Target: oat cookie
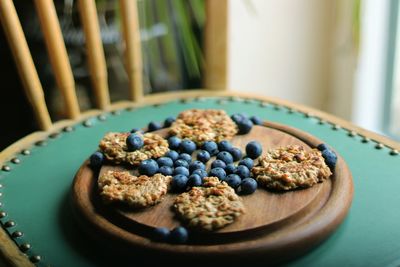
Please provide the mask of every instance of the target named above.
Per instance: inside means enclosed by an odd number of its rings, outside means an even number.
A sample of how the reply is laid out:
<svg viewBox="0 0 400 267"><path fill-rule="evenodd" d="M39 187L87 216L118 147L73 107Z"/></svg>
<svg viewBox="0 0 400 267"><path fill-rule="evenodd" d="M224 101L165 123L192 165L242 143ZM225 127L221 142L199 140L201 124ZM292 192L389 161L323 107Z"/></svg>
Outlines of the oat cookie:
<svg viewBox="0 0 400 267"><path fill-rule="evenodd" d="M144 141L144 145L141 149L134 151L130 152L127 147L126 140L130 133L121 133L111 132L106 134L100 142L99 147L107 159L117 164L124 163L128 163L132 165L138 165L142 161L151 158L158 158L162 156L169 151L168 144L167 140L160 136L156 134L152 133L146 133L142 135Z"/></svg>
<svg viewBox="0 0 400 267"><path fill-rule="evenodd" d="M223 140L228 140L235 136L238 131L236 124L232 120L226 113L224 110L206 109L208 110L192 109L181 112L178 116L176 120L172 125L169 132L171 135L175 135L181 138L186 138L191 140L198 144L202 143L205 141L214 141L219 142Z"/></svg>
<svg viewBox="0 0 400 267"><path fill-rule="evenodd" d="M289 190L297 188L305 188L313 186L313 185L326 179L332 174L329 168L325 163L320 151L314 149L307 151L301 146L295 145L291 145L269 151L265 156L259 159L259 163L256 166L252 168L252 172L260 185L270 189L283 190Z"/></svg>
<svg viewBox="0 0 400 267"><path fill-rule="evenodd" d="M135 176L126 171L108 171L98 178L98 185L100 192L100 194L104 201L109 203L116 202L125 203L135 208L142 208L157 204L167 192L172 178L171 176L165 176L161 174L155 174L154 176L150 177L143 175L139 176Z"/></svg>
<svg viewBox="0 0 400 267"><path fill-rule="evenodd" d="M236 218L243 214L245 210L242 200L228 184L220 181L217 177L205 177L203 187L193 187L190 191L183 193L176 197L173 207L179 218L180 218L188 224L188 227L204 230L214 230L225 226L234 222Z"/></svg>

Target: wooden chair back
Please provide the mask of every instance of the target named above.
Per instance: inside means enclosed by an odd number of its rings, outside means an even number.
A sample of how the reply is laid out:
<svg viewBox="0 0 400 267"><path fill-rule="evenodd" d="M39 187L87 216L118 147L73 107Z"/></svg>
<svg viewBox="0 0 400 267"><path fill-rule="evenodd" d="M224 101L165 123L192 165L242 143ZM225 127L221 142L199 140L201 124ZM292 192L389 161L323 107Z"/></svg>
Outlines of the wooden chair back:
<svg viewBox="0 0 400 267"><path fill-rule="evenodd" d="M53 126L46 104L42 86L29 49L22 27L12 0L0 0L0 19L13 54L17 68L27 96L41 130L50 130ZM53 0L34 0L35 5L51 65L54 73L56 84L61 92L68 119L79 119L81 114L75 89L75 83L72 71ZM206 89L226 90L227 52L227 0L206 0L206 13L207 17L204 36L205 57L204 82ZM78 0L78 8L86 42L87 60L96 104L96 108L104 110L108 108L110 103L106 63L97 15L95 0ZM126 68L129 79L129 89L130 101L137 102L144 100L143 86L141 45L137 4L136 0L119 0L124 47L124 57L126 61Z"/></svg>

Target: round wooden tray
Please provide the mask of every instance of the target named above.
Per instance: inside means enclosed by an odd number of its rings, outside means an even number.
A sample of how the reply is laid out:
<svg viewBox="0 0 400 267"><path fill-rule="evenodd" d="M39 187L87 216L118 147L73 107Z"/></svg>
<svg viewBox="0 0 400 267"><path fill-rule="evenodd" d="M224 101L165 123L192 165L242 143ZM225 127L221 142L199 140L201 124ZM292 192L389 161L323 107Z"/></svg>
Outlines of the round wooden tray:
<svg viewBox="0 0 400 267"><path fill-rule="evenodd" d="M234 223L217 231L209 233L201 233L191 232L190 244L179 245L153 242L148 238L154 227L165 227L172 228L180 224L171 209L175 194L167 194L161 203L152 207L138 211L132 211L125 207L116 205L105 205L98 196L96 184L98 173L94 173L85 161L76 175L73 185L72 196L73 208L79 223L83 225L88 232L116 250L142 249L150 253L163 254L168 256L213 257L234 259L261 256L265 262L273 262L290 259L305 252L326 238L343 220L350 206L353 193L353 188L351 175L343 159L338 154L338 161L334 173L329 179L310 188L291 191L283 193L273 192L260 188L253 194L248 196L242 196L247 212ZM267 122L262 126L254 126L250 134L234 136L232 143L244 151L245 145L252 140L258 140L263 146L263 151L291 144L297 144L302 145L308 149L314 148L323 141L299 130L286 126ZM109 169L124 168L119 166L103 166L100 173ZM160 130L159 134L166 135L167 130Z"/></svg>

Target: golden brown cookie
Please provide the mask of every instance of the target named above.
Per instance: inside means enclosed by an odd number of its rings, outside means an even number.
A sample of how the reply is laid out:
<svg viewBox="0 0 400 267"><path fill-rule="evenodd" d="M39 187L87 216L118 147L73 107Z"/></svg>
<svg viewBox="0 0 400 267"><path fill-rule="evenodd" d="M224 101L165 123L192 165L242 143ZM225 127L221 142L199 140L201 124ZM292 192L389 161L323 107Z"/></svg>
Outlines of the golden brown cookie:
<svg viewBox="0 0 400 267"><path fill-rule="evenodd" d="M218 177L205 177L203 187L193 187L190 191L183 193L176 197L173 207L179 218L187 223L188 227L195 228L202 230L216 230L234 222L236 218L243 214L245 210L241 199L227 183L219 181Z"/></svg>
<svg viewBox="0 0 400 267"><path fill-rule="evenodd" d="M278 190L289 190L299 188L305 188L313 186L313 185L326 179L332 174L329 168L325 163L320 151L314 149L307 151L301 146L293 145L270 150L264 157L260 158L258 164L252 168L252 173L260 185L267 188Z"/></svg>
<svg viewBox="0 0 400 267"><path fill-rule="evenodd" d="M121 133L111 132L106 134L100 142L99 147L107 159L117 164L124 163L128 163L132 165L138 165L141 161L152 158L158 158L162 156L169 151L168 144L167 140L160 136L156 134L152 133L146 133L142 135L144 143L144 145L142 148L135 151L129 151L126 144L126 140L130 133Z"/></svg>
<svg viewBox="0 0 400 267"><path fill-rule="evenodd" d="M236 125L224 110L206 109L208 110L196 109L182 111L178 116L176 120L172 125L169 132L171 135L175 135L183 139L186 138L191 140L198 144L200 144L206 141L212 141L219 142L223 140L228 140L235 136L238 131L238 129Z"/></svg>
<svg viewBox="0 0 400 267"><path fill-rule="evenodd" d="M135 208L142 208L154 205L161 201L162 197L167 193L172 177L170 176L165 176L161 174L155 174L154 176L150 177L143 175L139 176L135 176L126 171L108 171L98 178L98 187L100 191L100 194L104 201L109 203L114 202L125 203Z"/></svg>

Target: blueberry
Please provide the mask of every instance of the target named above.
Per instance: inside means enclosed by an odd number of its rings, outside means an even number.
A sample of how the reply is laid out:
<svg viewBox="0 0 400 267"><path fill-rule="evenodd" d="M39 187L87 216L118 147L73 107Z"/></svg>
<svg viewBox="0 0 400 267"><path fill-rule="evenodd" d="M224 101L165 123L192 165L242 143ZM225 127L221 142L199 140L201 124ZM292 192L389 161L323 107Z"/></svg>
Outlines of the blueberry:
<svg viewBox="0 0 400 267"><path fill-rule="evenodd" d="M223 161L218 159L214 161L213 161L211 165L211 168L219 168L217 167L224 169L226 168L226 163Z"/></svg>
<svg viewBox="0 0 400 267"><path fill-rule="evenodd" d="M129 151L134 151L139 149L143 147L144 143L143 139L140 135L133 133L128 136L126 140L127 147Z"/></svg>
<svg viewBox="0 0 400 267"><path fill-rule="evenodd" d="M244 165L240 165L236 168L235 173L236 174L242 178L242 179L250 177L250 170Z"/></svg>
<svg viewBox="0 0 400 267"><path fill-rule="evenodd" d="M175 167L179 167L182 166L186 168L189 168L189 164L186 160L180 159L179 159L175 161L174 164Z"/></svg>
<svg viewBox="0 0 400 267"><path fill-rule="evenodd" d="M208 175L206 170L201 169L197 169L193 171L192 174L196 174L200 176L202 178L207 177L207 175Z"/></svg>
<svg viewBox="0 0 400 267"><path fill-rule="evenodd" d="M202 185L202 178L197 174L192 174L191 176L190 174L187 184L188 187L197 187Z"/></svg>
<svg viewBox="0 0 400 267"><path fill-rule="evenodd" d="M205 170L206 168L205 164L200 161L196 160L197 161L193 161L189 166L190 173L191 172L192 172L197 169L201 169Z"/></svg>
<svg viewBox="0 0 400 267"><path fill-rule="evenodd" d="M205 162L209 161L210 157L211 157L209 152L205 150L202 150L198 152L197 157L198 160L204 162L202 163L207 163Z"/></svg>
<svg viewBox="0 0 400 267"><path fill-rule="evenodd" d="M322 143L318 145L317 148L319 151L322 151L328 149L330 148L326 145L328 144Z"/></svg>
<svg viewBox="0 0 400 267"><path fill-rule="evenodd" d="M205 150L212 156L216 155L218 152L218 147L216 143L212 141L205 141L202 146L201 148L204 150Z"/></svg>
<svg viewBox="0 0 400 267"><path fill-rule="evenodd" d="M257 188L257 182L252 178L246 178L244 179L243 179L240 186L241 188L240 192L243 194L251 194L255 192Z"/></svg>
<svg viewBox="0 0 400 267"><path fill-rule="evenodd" d="M178 166L180 167L176 167L173 172L174 175L176 175L180 174L188 177L189 175L190 174L188 169L182 166Z"/></svg>
<svg viewBox="0 0 400 267"><path fill-rule="evenodd" d="M175 228L170 232L169 239L169 241L172 243L182 244L187 242L188 238L188 232L185 227L180 226Z"/></svg>
<svg viewBox="0 0 400 267"><path fill-rule="evenodd" d="M250 117L250 119L253 123L255 125L261 125L263 124L263 120L259 117L257 116L254 116Z"/></svg>
<svg viewBox="0 0 400 267"><path fill-rule="evenodd" d="M160 173L166 176L169 176L173 174L173 168L168 166L161 166L158 171Z"/></svg>
<svg viewBox="0 0 400 267"><path fill-rule="evenodd" d="M187 185L188 177L184 175L180 174L176 174L178 175L173 176L171 184L172 189L176 192L180 192L185 190Z"/></svg>
<svg viewBox="0 0 400 267"><path fill-rule="evenodd" d="M225 151L230 152L230 150L231 150L233 146L232 145L229 141L225 140L221 141L219 144L218 142L218 147L219 151Z"/></svg>
<svg viewBox="0 0 400 267"><path fill-rule="evenodd" d="M175 150L171 150L169 151L163 156L171 158L174 162L175 161L177 160L179 156L178 152L176 152Z"/></svg>
<svg viewBox="0 0 400 267"><path fill-rule="evenodd" d="M233 163L233 159L232 155L228 152L226 151L222 151L217 154L217 159L224 161L226 164Z"/></svg>
<svg viewBox="0 0 400 267"><path fill-rule="evenodd" d="M169 239L170 231L168 228L162 227L158 227L153 230L152 236L152 240L154 241L161 242L165 242Z"/></svg>
<svg viewBox="0 0 400 267"><path fill-rule="evenodd" d="M94 153L90 156L90 166L93 168L99 168L101 167L104 160L104 155L100 152L98 151Z"/></svg>
<svg viewBox="0 0 400 267"><path fill-rule="evenodd" d="M130 132L132 133L141 132L142 132L141 129L137 128L132 128Z"/></svg>
<svg viewBox="0 0 400 267"><path fill-rule="evenodd" d="M245 158L241 160L240 160L238 165L243 165L247 167L249 169L251 169L252 168L254 163L252 159L248 157Z"/></svg>
<svg viewBox="0 0 400 267"><path fill-rule="evenodd" d="M326 164L328 165L331 170L335 170L334 169L336 165L337 160L337 156L333 151L329 149L326 149L322 151L322 155L325 160Z"/></svg>
<svg viewBox="0 0 400 267"><path fill-rule="evenodd" d="M235 148L232 148L230 152L233 158L233 161L237 161L241 159L242 157L242 152L239 148L233 147Z"/></svg>
<svg viewBox="0 0 400 267"><path fill-rule="evenodd" d="M232 120L237 124L241 121L245 119L248 119L248 116L246 114L242 113L235 113L237 114L233 114L231 117Z"/></svg>
<svg viewBox="0 0 400 267"><path fill-rule="evenodd" d="M164 122L164 128L169 127L170 127L175 120L175 118L171 116L169 117L167 117Z"/></svg>
<svg viewBox="0 0 400 267"><path fill-rule="evenodd" d="M193 160L192 159L191 155L190 155L186 153L181 153L178 158L184 160L189 163Z"/></svg>
<svg viewBox="0 0 400 267"><path fill-rule="evenodd" d="M239 130L239 134L246 134L250 132L253 126L252 120L245 118L243 119L237 123L238 128Z"/></svg>
<svg viewBox="0 0 400 267"><path fill-rule="evenodd" d="M139 173L143 175L151 176L155 174L158 171L159 167L156 161L152 159L148 159L143 161L142 161L139 166Z"/></svg>
<svg viewBox="0 0 400 267"><path fill-rule="evenodd" d="M225 180L228 184L230 186L233 188L237 188L241 183L241 178L236 174L231 174L227 176Z"/></svg>
<svg viewBox="0 0 400 267"><path fill-rule="evenodd" d="M236 168L236 166L232 163L228 164L227 164L225 168L225 170L227 174L231 174L235 172Z"/></svg>
<svg viewBox="0 0 400 267"><path fill-rule="evenodd" d="M246 152L247 156L253 159L255 159L259 157L262 153L262 147L260 143L256 141L250 141L246 146Z"/></svg>
<svg viewBox="0 0 400 267"><path fill-rule="evenodd" d="M193 141L186 139L181 142L179 147L181 152L183 153L192 154L196 149L196 145Z"/></svg>
<svg viewBox="0 0 400 267"><path fill-rule="evenodd" d="M157 165L158 163L159 167L164 166L173 167L174 164L172 159L168 157L162 157L157 159Z"/></svg>
<svg viewBox="0 0 400 267"><path fill-rule="evenodd" d="M181 139L175 136L172 136L168 138L168 140L169 148L174 150L178 150L179 148L180 142L181 144Z"/></svg>
<svg viewBox="0 0 400 267"><path fill-rule="evenodd" d="M157 122L150 122L148 125L148 131L150 131L150 132L158 130L162 128L162 126Z"/></svg>
<svg viewBox="0 0 400 267"><path fill-rule="evenodd" d="M224 180L226 176L226 172L222 168L218 167L216 168L214 168L210 170L209 176L212 176L217 177L221 180Z"/></svg>

